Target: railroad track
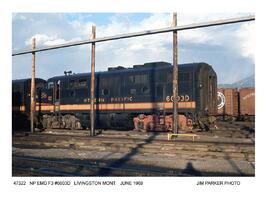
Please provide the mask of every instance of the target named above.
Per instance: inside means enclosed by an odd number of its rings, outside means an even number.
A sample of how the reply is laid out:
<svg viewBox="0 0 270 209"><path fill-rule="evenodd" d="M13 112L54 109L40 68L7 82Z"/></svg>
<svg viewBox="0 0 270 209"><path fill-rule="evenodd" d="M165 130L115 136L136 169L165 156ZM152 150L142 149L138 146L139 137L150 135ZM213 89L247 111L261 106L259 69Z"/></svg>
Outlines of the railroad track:
<svg viewBox="0 0 270 209"><path fill-rule="evenodd" d="M149 153L157 155L174 155L183 158L195 158L202 159L200 158L223 159L233 159L252 162L255 162L255 148L253 143L227 142L199 141L194 142L190 140L178 141L159 140L154 138L142 139L119 138L101 137L73 136L59 135L36 134L25 137L20 137L13 140L13 146L17 148L29 148L33 149L37 148L46 149L70 149L86 151L95 151L102 152L106 151L116 153L130 153L145 154Z"/></svg>
<svg viewBox="0 0 270 209"><path fill-rule="evenodd" d="M80 162L72 160L60 160L39 158L33 157L19 156L13 155L13 159L12 166L13 176L19 175L20 176L83 176L191 176L180 171L171 169L169 170L162 169L164 170L159 169L159 170L151 168L145 168L141 167L137 168L131 166L122 168L110 166L109 163L100 162L94 161Z"/></svg>
<svg viewBox="0 0 270 209"><path fill-rule="evenodd" d="M12 142L14 148L13 153L13 172L15 176L90 176L186 176L185 167L170 165L165 162L176 162L173 160L183 160L187 162L192 162L198 160L213 162L223 162L230 165L235 170L231 174L239 173L239 175L247 174L236 166L241 165L254 164L255 160L255 143L251 141L229 141L197 140L193 141L189 139L174 140L170 141L162 139L157 139L155 135L151 135L144 139L140 138L101 136L94 137L58 134L36 133L25 136L14 136ZM162 164L155 164L154 161L160 159L165 159L161 162L166 166L166 170ZM200 173L203 175L210 176L215 174L210 172L204 171ZM191 173L186 173L189 175L201 175L194 173L191 168ZM229 173L226 172L217 175L224 175ZM248 176L253 172L247 171ZM174 168L180 168L183 170L177 170ZM149 160L145 164L145 159ZM153 162L149 163L153 158Z"/></svg>
<svg viewBox="0 0 270 209"><path fill-rule="evenodd" d="M113 134L108 136L104 135L97 136L81 135L71 134L73 135L68 135L64 132L62 133L56 133L58 134L50 133L36 133L27 135L23 135L15 136L16 138L20 138L20 140L28 140L37 139L45 141L67 140L72 139L89 141L98 140L102 141L107 140L111 140L113 141L120 140L123 142L127 141L125 142L139 143L145 141L153 141L165 144L200 144L207 144L212 145L210 144L216 145L214 144L223 145L240 145L247 146L254 145L255 141L250 140L240 141L234 141L226 139L226 140L219 141L207 139L203 139L203 140L195 138L195 141L190 140L193 138L189 137L184 137L183 136L181 140L174 140L168 141L168 140L161 139L158 137L159 135L152 134L147 136L143 138L138 135L129 136ZM208 137L203 135L199 137ZM166 138L167 139L167 135Z"/></svg>
<svg viewBox="0 0 270 209"><path fill-rule="evenodd" d="M193 132L198 134L202 136L210 136L216 135L220 137L235 138L249 139L255 137L255 127L247 125L239 124L241 125L230 124L226 123L226 125L222 125L218 124L218 129L213 130L212 132L200 132L199 129L194 129ZM142 137L151 134L150 132L125 131L115 131L109 130L107 131L97 130L97 134L101 136L108 135L110 135L110 137L118 136L125 137L125 136L132 137ZM46 130L42 133L58 134L73 135L82 135L86 136L90 134L88 130L72 130L48 129L50 130ZM156 132L154 133L158 136L156 137L166 138L166 132Z"/></svg>

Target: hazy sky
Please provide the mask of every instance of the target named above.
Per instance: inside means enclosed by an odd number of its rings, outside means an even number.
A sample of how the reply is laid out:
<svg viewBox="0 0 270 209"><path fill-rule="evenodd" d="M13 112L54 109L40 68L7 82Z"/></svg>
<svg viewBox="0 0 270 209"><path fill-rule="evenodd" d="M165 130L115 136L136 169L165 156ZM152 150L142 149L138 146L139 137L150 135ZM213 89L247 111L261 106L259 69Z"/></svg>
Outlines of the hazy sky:
<svg viewBox="0 0 270 209"><path fill-rule="evenodd" d="M46 46L80 40L84 40L90 37L91 26L96 24L97 30L97 37L102 37L125 33L140 31L150 29L156 29L171 26L172 20L172 14L166 13L52 13L14 13L12 20L12 51L30 48L32 37L36 37L37 43L37 47ZM185 31L178 32L179 56L179 63L201 62L205 62L211 65L217 73L219 83L232 83L255 73L255 68L254 64L255 54L254 22L247 22L230 25ZM112 66L119 66L130 67L135 64L142 64L146 62L165 61L172 63L172 33L168 33L142 37L106 42L96 44L96 71L103 71ZM85 72L90 72L90 46L80 46L37 53L36 60L37 77L46 78L58 75L62 75L65 70L71 70L76 73ZM178 24L181 25L198 22L247 15L242 13L221 13L193 14L178 14ZM12 79L31 77L31 54L18 56L12 58Z"/></svg>

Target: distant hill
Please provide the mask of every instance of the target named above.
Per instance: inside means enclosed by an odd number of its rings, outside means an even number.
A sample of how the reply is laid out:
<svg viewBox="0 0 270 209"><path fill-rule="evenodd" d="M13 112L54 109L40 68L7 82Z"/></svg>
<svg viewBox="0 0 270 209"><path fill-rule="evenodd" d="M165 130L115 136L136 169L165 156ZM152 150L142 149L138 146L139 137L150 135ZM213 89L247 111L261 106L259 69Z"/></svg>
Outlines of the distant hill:
<svg viewBox="0 0 270 209"><path fill-rule="evenodd" d="M250 76L234 83L230 84L218 84L218 88L238 88L251 87L255 87L255 74L254 74Z"/></svg>

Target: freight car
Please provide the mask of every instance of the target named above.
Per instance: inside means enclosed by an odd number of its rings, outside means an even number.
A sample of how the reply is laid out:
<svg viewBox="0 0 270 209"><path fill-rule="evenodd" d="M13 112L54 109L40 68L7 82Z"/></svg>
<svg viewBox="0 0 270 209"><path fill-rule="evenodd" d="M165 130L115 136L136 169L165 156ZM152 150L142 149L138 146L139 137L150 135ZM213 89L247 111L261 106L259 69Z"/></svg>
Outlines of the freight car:
<svg viewBox="0 0 270 209"><path fill-rule="evenodd" d="M255 88L242 88L240 89L239 90L239 114L240 120L246 120L255 121Z"/></svg>
<svg viewBox="0 0 270 209"><path fill-rule="evenodd" d="M218 91L218 118L224 120L238 120L251 121L255 121L255 88L219 88Z"/></svg>
<svg viewBox="0 0 270 209"><path fill-rule="evenodd" d="M222 117L223 120L230 119L238 117L239 112L238 108L239 110L238 103L239 105L238 98L239 97L237 88L219 88L218 91L218 103L221 104L222 102L222 105L218 107L218 115ZM224 99L223 100L223 101L220 100Z"/></svg>
<svg viewBox="0 0 270 209"><path fill-rule="evenodd" d="M172 64L164 62L154 62L141 65L135 65L131 68L118 67L108 68L107 72L95 72L95 123L97 128L108 129L124 129L163 130L171 130L172 126L172 110L173 106L172 87ZM41 103L37 108L42 114L42 123L44 128L57 128L80 129L89 127L90 111L89 99L90 93L90 83L91 77L90 73L80 73L53 77L47 80L46 88L42 93ZM193 125L193 121L197 121L206 126L205 119L212 115L216 115L217 76L211 66L205 63L193 63L178 65L179 73L179 95L178 102L179 124L180 128L189 128Z"/></svg>
<svg viewBox="0 0 270 209"><path fill-rule="evenodd" d="M13 80L12 83L12 124L13 130L28 129L29 129L30 125L29 117L30 109L30 99L31 83L31 79L20 79L18 80ZM42 90L44 89L46 85L46 81L42 79L38 78L35 80L36 86L36 101L40 103ZM41 116L41 112L37 112L37 116ZM39 118L41 117L36 117Z"/></svg>

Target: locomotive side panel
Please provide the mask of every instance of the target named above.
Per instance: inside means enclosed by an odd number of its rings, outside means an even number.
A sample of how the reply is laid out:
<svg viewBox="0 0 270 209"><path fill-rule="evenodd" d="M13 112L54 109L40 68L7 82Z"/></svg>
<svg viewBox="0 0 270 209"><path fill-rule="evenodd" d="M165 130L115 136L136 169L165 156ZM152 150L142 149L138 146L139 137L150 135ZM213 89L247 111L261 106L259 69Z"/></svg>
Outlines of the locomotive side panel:
<svg viewBox="0 0 270 209"><path fill-rule="evenodd" d="M196 110L199 115L203 116L214 115L216 112L216 103L217 103L216 99L217 89L217 77L211 66L207 65L209 64L202 63L199 67L196 77L195 82L195 91L197 91L197 100L198 104Z"/></svg>

